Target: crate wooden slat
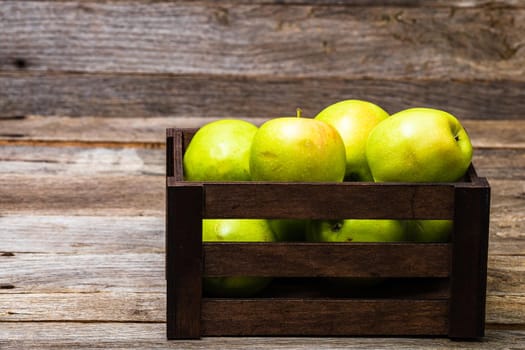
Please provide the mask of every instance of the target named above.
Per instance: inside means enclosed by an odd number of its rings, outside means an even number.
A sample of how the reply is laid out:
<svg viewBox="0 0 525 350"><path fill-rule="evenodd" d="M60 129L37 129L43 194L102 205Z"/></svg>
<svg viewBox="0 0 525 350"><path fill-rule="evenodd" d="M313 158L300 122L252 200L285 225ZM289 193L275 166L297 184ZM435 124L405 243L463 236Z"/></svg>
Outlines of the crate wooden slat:
<svg viewBox="0 0 525 350"><path fill-rule="evenodd" d="M327 183L323 184L305 183L274 183L270 184L249 182L251 183L204 183L204 210L203 214L205 218L292 218L329 219L351 218L368 219L406 219L415 218L442 219L451 219L453 215L454 191L453 186L421 185L410 187L405 185L387 184L378 185L365 183L349 186L343 183ZM348 206L349 199L360 205Z"/></svg>
<svg viewBox="0 0 525 350"><path fill-rule="evenodd" d="M203 244L203 275L212 277L225 276L241 276L298 277L342 277L346 276L361 277L449 277L451 257L451 245L446 243L425 244L393 243L384 244L368 243L279 243L275 242L267 243L220 243L211 242Z"/></svg>
<svg viewBox="0 0 525 350"><path fill-rule="evenodd" d="M490 187L484 178L479 178L472 165L461 182L425 184L391 183L346 183L186 182L183 176L182 156L195 130L167 129L166 211L167 293L167 339L196 338L206 335L438 335L461 339L482 337L484 333L484 314ZM203 218L276 218L331 219L350 218L387 219L453 219L455 224L452 242L438 244L390 243L203 243L201 232ZM380 298L328 297L305 293L292 288L292 295L241 299L213 299L203 297L199 280L205 276L225 276L240 275L286 277L343 277L402 278L406 288ZM440 286L422 293L410 292L410 280L430 279L438 279ZM187 273L188 263L193 273ZM183 290L186 282L189 290Z"/></svg>
<svg viewBox="0 0 525 350"><path fill-rule="evenodd" d="M259 336L266 335L311 336L376 335L401 335L405 334L422 335L446 335L448 330L447 316L449 303L445 300L403 300L399 299L383 300L323 299L288 299L284 298L268 299L203 299L202 314L202 335L211 336Z"/></svg>

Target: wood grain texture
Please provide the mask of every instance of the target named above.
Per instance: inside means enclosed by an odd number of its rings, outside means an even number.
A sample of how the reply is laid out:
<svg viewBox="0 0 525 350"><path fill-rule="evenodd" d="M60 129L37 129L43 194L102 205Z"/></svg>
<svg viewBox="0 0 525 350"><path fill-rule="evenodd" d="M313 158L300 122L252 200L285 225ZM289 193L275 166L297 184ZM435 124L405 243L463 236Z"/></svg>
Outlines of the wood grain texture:
<svg viewBox="0 0 525 350"><path fill-rule="evenodd" d="M486 181L481 180L476 188L468 188L464 186L456 186L455 197L454 230L452 237L452 262L451 266L448 335L454 338L478 338L483 337L485 328L485 314L487 275L488 241L489 237L490 189Z"/></svg>
<svg viewBox="0 0 525 350"><path fill-rule="evenodd" d="M245 336L268 335L296 335L317 336L326 335L330 336L353 335L397 335L410 334L443 335L447 333L447 323L448 305L446 301L429 300L423 300L415 302L406 300L348 300L334 299L328 300L276 299L271 300L251 299L232 300L222 299L204 299L202 307L202 331L204 335L228 335Z"/></svg>
<svg viewBox="0 0 525 350"><path fill-rule="evenodd" d="M39 254L53 252L57 254L89 254L164 253L164 219L160 217L136 217L124 216L120 217L102 216L54 216L17 215L0 217L0 231L2 238L1 252L14 254L25 253L35 253L35 259ZM499 220L491 232L489 251L491 255L491 263L489 267L489 284L493 290L498 290L500 284L506 281L513 286L508 292L520 292L520 283L524 282L522 257L524 249L523 224L513 230L508 227L497 228L501 224ZM507 266L502 269L497 266Z"/></svg>
<svg viewBox="0 0 525 350"><path fill-rule="evenodd" d="M58 144L53 145L43 144L31 146L14 142L16 143L3 145L0 149L0 162L2 166L1 174L23 175L28 173L66 176L67 175L74 176L94 174L135 176L146 175L165 175L165 152L161 149L144 149L137 145L133 147L102 147L96 144L82 143L78 146L74 146ZM479 175L491 179L504 179L525 180L525 149L484 148L480 147L475 149L473 161Z"/></svg>
<svg viewBox="0 0 525 350"><path fill-rule="evenodd" d="M20 293L0 294L0 324L3 328L6 322L26 322L30 321L41 322L61 321L76 322L165 322L166 316L166 292L112 292L108 291L92 293L88 292L76 293L55 291L47 293ZM490 325L522 325L525 318L525 297L521 294L501 293L487 295L486 322Z"/></svg>
<svg viewBox="0 0 525 350"><path fill-rule="evenodd" d="M2 239L0 246L0 252L19 253L36 253L74 254L109 253L113 254L136 253L164 253L164 218L156 216L40 216L28 214L30 215L0 216L0 235Z"/></svg>
<svg viewBox="0 0 525 350"><path fill-rule="evenodd" d="M35 176L27 175L1 175L0 180L0 187L4 205L1 209L1 215L32 211L36 213L59 214L65 211L79 215L90 213L96 215L133 215L138 213L142 215L162 215L164 211L164 195L163 178L159 176L106 176L102 175L88 176L63 176L41 175L36 181ZM509 206L516 207L512 210L518 210L525 205L523 198L514 192L495 194L495 201L492 208L494 215ZM506 191L523 187L522 181L494 180L490 182ZM406 211L408 217L432 215L424 212L432 206L412 212L408 203ZM321 212L328 217L333 217L333 213L325 210ZM313 210L320 202L312 203L308 210ZM207 212L208 216L216 216L217 212ZM251 216L258 216L254 206ZM385 213L386 216L396 215L393 213ZM231 205L239 205L234 200ZM356 215L361 215L359 211L355 210ZM423 191L418 195L423 195L427 191Z"/></svg>
<svg viewBox="0 0 525 350"><path fill-rule="evenodd" d="M502 179L525 180L525 149L475 149L474 154L473 161L478 171L479 176L486 177L490 179Z"/></svg>
<svg viewBox="0 0 525 350"><path fill-rule="evenodd" d="M0 252L19 253L46 253L50 252L61 253L164 253L164 218L157 216L50 216L41 216L29 213L24 215L9 215L0 217L0 233L2 237ZM492 256L522 255L525 250L525 221L518 212L514 216L510 215L492 218L489 252Z"/></svg>
<svg viewBox="0 0 525 350"><path fill-rule="evenodd" d="M82 176L24 175L0 175L0 194L2 198L2 207L0 207L0 215L22 213L59 214L67 212L71 215L122 215L126 216L149 215L161 216L164 212L164 177L151 175L139 176L117 176L113 175L105 176L92 175Z"/></svg>
<svg viewBox="0 0 525 350"><path fill-rule="evenodd" d="M391 113L414 106L424 106L445 109L461 119L522 119L525 97L525 82L506 79L490 81L443 80L430 79L420 80L354 79L343 76L339 78L317 78L246 77L211 75L154 75L58 73L54 74L36 73L0 73L0 116L7 117L35 114L48 115L113 117L150 117L169 116L202 117L270 118L294 114L296 107L302 107L305 116L314 116L326 106L340 100L353 98L369 100L378 104Z"/></svg>
<svg viewBox="0 0 525 350"><path fill-rule="evenodd" d="M229 184L209 183L204 184L203 214L205 218L304 218L315 219L366 218L387 219L394 218L399 219L422 218L451 219L453 215L453 186L445 184L425 184L411 185L355 183L309 183L305 184L293 183L246 183L238 182ZM173 181L172 185L198 186L194 183Z"/></svg>
<svg viewBox="0 0 525 350"><path fill-rule="evenodd" d="M12 145L5 145L0 148L0 162L2 166L1 174L23 175L28 173L67 176L65 175L75 176L92 174L134 176L145 175L165 175L164 163L165 159L164 151L160 149L142 149L137 146L128 148L124 147L109 148L83 143L79 146L56 147L60 145L32 146L16 143ZM479 175L491 179L504 179L525 180L525 149L476 148L473 161Z"/></svg>
<svg viewBox="0 0 525 350"><path fill-rule="evenodd" d="M486 322L488 323L504 325L522 325L525 318L525 299L518 295L510 293L503 293L499 295L487 295L486 314Z"/></svg>
<svg viewBox="0 0 525 350"><path fill-rule="evenodd" d="M184 187L172 188L166 187L166 251L167 311L166 318L168 339L195 339L201 336L201 317L202 273L202 233L203 189L199 187Z"/></svg>
<svg viewBox="0 0 525 350"><path fill-rule="evenodd" d="M525 54L521 34L525 29L525 9L487 6L464 8L452 5L441 7L412 6L408 7L354 6L315 4L275 4L165 2L115 1L54 2L50 1L4 1L0 15L0 31L5 34L0 55L0 70L64 72L206 74L252 76L310 77L394 79L412 80L417 79L500 80L524 81Z"/></svg>
<svg viewBox="0 0 525 350"><path fill-rule="evenodd" d="M72 177L44 175L35 180L35 176L28 175L0 176L0 193L3 197L3 205L0 209L0 215L24 214L24 213L60 215L67 213L71 215L121 215L128 216L139 215L160 216L164 214L164 178L160 176L100 176ZM522 194L525 190L525 181L501 180L494 179L489 181L494 192L491 207L491 217L500 221L500 229L510 225L519 228L521 215L525 207L525 199Z"/></svg>
<svg viewBox="0 0 525 350"><path fill-rule="evenodd" d="M475 149L484 148L501 148L509 150L510 149L521 149L525 148L525 136L523 132L525 129L525 120L504 120L500 121L496 120L487 120L483 121L475 120L462 120L461 122L468 132Z"/></svg>
<svg viewBox="0 0 525 350"><path fill-rule="evenodd" d="M164 291L143 293L145 292L138 290L136 291L104 292L71 292L63 291L47 292L0 294L0 324L2 329L5 322L50 322L55 321L64 322L165 322L166 300Z"/></svg>
<svg viewBox="0 0 525 350"><path fill-rule="evenodd" d="M3 167L0 171L1 175L20 175L35 174L59 176L84 177L92 175L117 176L142 176L146 175L159 176L165 175L164 158L162 150L156 149L151 149L120 147L116 148L92 147L85 145L81 147L72 146L62 147L36 146L17 146L3 145L0 150L0 163Z"/></svg>
<svg viewBox="0 0 525 350"><path fill-rule="evenodd" d="M519 330L489 330L483 341L479 342L453 342L447 339L431 338L373 338L357 337L353 338L335 337L312 338L308 337L301 338L245 337L206 337L199 341L166 341L164 336L165 330L165 324L161 323L146 324L142 323L67 323L62 322L40 323L4 323L0 329L0 344L5 350L36 348L44 350L67 349L98 349L102 346L106 348L117 349L186 349L190 350L219 348L220 349L242 350L249 349L260 350L269 348L279 350L344 350L371 349L384 350L391 349L394 343L396 349L405 350L421 349L434 350L447 350L453 347L468 350L509 350L514 349L525 341L525 331ZM39 335L29 339L28 334Z"/></svg>
<svg viewBox="0 0 525 350"><path fill-rule="evenodd" d="M487 278L488 288L492 293L499 295L503 295L507 293L510 295L518 295L524 291L523 287L525 284L525 255L506 256L492 255L489 257L488 276Z"/></svg>
<svg viewBox="0 0 525 350"><path fill-rule="evenodd" d="M39 293L96 293L109 291L118 292L152 292L156 293L165 292L164 267L164 255L152 253L135 253L69 254L31 254L17 253L13 256L5 256L0 254L2 265L0 280L10 288L0 288L0 294Z"/></svg>
<svg viewBox="0 0 525 350"><path fill-rule="evenodd" d="M525 87L525 4L520 0L349 0L230 0L218 3L209 1L89 0L3 1L0 7L0 127L0 349L200 348L255 349L415 349L518 349L525 343L525 237L524 133ZM211 120L227 117L246 118L258 124L269 118L291 114L298 105L311 117L328 104L347 97L374 101L392 113L417 104L445 109L457 115L469 131L475 147L474 162L481 176L488 176L493 191L489 252L486 321L490 326L484 341L453 343L446 339L420 338L206 338L197 342L166 342L164 262L164 148L165 127L197 127ZM335 316L342 310L328 308Z"/></svg>
<svg viewBox="0 0 525 350"><path fill-rule="evenodd" d="M15 256L4 256L0 254L3 268L2 275L2 283L10 284L13 288L1 289L1 293L44 292L88 292L111 291L136 291L161 292L165 286L165 282L163 278L164 266L164 257L162 253L118 253L54 254L45 254L15 253L11 252ZM489 294L499 295L506 293L518 295L524 291L519 287L525 282L525 255L511 256L490 255L489 259L488 278Z"/></svg>
<svg viewBox="0 0 525 350"><path fill-rule="evenodd" d="M247 276L314 277L429 277L448 277L451 263L451 247L446 244L393 244L383 245L351 243L332 244L314 243L279 243L274 242L261 244L233 243L210 243L204 244L204 276L230 276L243 275Z"/></svg>
<svg viewBox="0 0 525 350"><path fill-rule="evenodd" d="M80 298L92 298L94 304L99 295L102 299L99 307L90 311L78 309L78 313L85 313L85 318L91 317L102 320L114 320L125 321L124 315L131 315L137 304L146 305L155 305L156 315L163 315L159 320L164 320L165 304L158 300L158 294L164 294L166 286L164 278L164 253L158 253L75 253L71 254L47 253L26 253L10 252L9 256L0 253L1 271L0 282L5 288L0 288L0 305L5 308L0 314L6 316L5 320L26 319L30 317L41 320L59 320L69 307L60 305L60 299L52 296L56 294L66 294L76 295ZM488 264L487 315L487 322L510 323L523 323L525 312L525 295L522 287L525 281L525 256L506 256L490 255ZM128 295L130 302L120 314L108 314L106 306L112 298L117 298L120 293ZM51 312L38 314L28 313L34 302L38 310L47 308ZM46 304L46 300L58 300L57 311L52 311L53 307ZM144 301L135 301L134 293L140 293ZM34 295L49 295L40 301ZM15 312L9 315L6 311Z"/></svg>
<svg viewBox="0 0 525 350"><path fill-rule="evenodd" d="M66 145L70 142L84 142L86 146L97 146L97 143L115 143L115 147L119 147L119 142L126 144L137 143L136 147L162 147L165 141L165 129L169 127L186 128L197 128L211 121L226 118L221 116L211 117L175 117L171 116L143 118L139 117L129 118L107 117L103 118L93 117L84 117L80 118L52 116L27 115L14 118L0 118L0 143L32 141L38 142L47 141L63 141L55 145ZM487 149L501 149L505 152L509 152L509 149L517 150L525 148L525 120L460 120L467 130L475 149L475 157ZM263 118L243 118L259 125L270 117ZM494 157L490 163L497 158L500 162L509 159L504 153L499 153L499 157ZM520 166L520 162L513 162L513 167ZM509 164L507 171L513 171Z"/></svg>

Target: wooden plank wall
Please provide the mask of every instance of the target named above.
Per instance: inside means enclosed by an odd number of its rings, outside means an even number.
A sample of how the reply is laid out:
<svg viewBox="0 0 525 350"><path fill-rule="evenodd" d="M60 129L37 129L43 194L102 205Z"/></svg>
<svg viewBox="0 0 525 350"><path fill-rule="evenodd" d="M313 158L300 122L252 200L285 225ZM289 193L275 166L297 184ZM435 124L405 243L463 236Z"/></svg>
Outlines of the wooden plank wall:
<svg viewBox="0 0 525 350"><path fill-rule="evenodd" d="M489 177L492 193L487 302L488 335L485 342L462 344L465 349L494 349L524 344L525 316L525 111L525 0L294 0L158 1L154 0L0 1L0 348L70 349L80 347L164 348L165 294L164 267L164 128L176 126L194 127L213 119L227 117L249 118L258 123L267 118L292 114L299 105L307 117L339 99L360 98L376 102L391 112L417 105L445 108L460 117L469 132L475 148L474 163L482 176ZM268 337L258 341L271 347L290 343L297 348L393 347L389 340L333 338L311 346L311 339L274 340ZM400 347L445 349L451 346L447 339L394 340ZM228 338L220 340L225 348L240 349L253 348L251 340ZM210 348L218 344L209 339L201 343ZM195 348L189 343L173 347Z"/></svg>
<svg viewBox="0 0 525 350"><path fill-rule="evenodd" d="M297 106L302 107L305 115L313 116L326 105L344 98L359 98L374 101L392 113L411 106L444 107L461 119L522 119L525 106L525 2L520 0L381 0L307 0L207 1L88 0L84 1L0 1L0 117L39 115L138 117L222 117L265 118L293 114Z"/></svg>

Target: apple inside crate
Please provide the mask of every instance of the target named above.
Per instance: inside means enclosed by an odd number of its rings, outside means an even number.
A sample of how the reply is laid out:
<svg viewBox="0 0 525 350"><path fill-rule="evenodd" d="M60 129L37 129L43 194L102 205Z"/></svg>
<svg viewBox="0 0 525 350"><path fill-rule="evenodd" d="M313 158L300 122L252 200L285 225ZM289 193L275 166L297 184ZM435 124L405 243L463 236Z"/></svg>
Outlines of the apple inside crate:
<svg viewBox="0 0 525 350"><path fill-rule="evenodd" d="M484 336L485 304L490 188L485 178L478 177L472 164L462 181L450 183L379 183L359 182L325 183L221 182L184 182L182 159L185 150L196 129L167 129L166 220L167 339L195 339L205 336L443 336L455 339L478 338ZM335 219L449 219L455 223L450 243L281 243L222 243L202 243L202 220L208 218ZM246 298L215 298L202 296L202 278L223 276L256 276L276 278L275 286L257 296ZM321 279L342 278L383 278L397 281L368 294L355 296L338 293L336 286L328 293L318 292L316 286Z"/></svg>

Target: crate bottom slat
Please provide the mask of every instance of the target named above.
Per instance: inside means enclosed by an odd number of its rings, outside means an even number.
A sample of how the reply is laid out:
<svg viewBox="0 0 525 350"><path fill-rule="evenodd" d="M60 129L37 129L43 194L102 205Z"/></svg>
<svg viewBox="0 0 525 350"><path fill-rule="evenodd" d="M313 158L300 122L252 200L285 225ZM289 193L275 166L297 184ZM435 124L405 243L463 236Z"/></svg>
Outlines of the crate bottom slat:
<svg viewBox="0 0 525 350"><path fill-rule="evenodd" d="M400 299L380 300L332 299L289 299L285 298L267 299L237 299L203 298L201 314L201 336L348 336L357 335L378 336L427 335L442 336L448 334L448 300L404 300Z"/></svg>

